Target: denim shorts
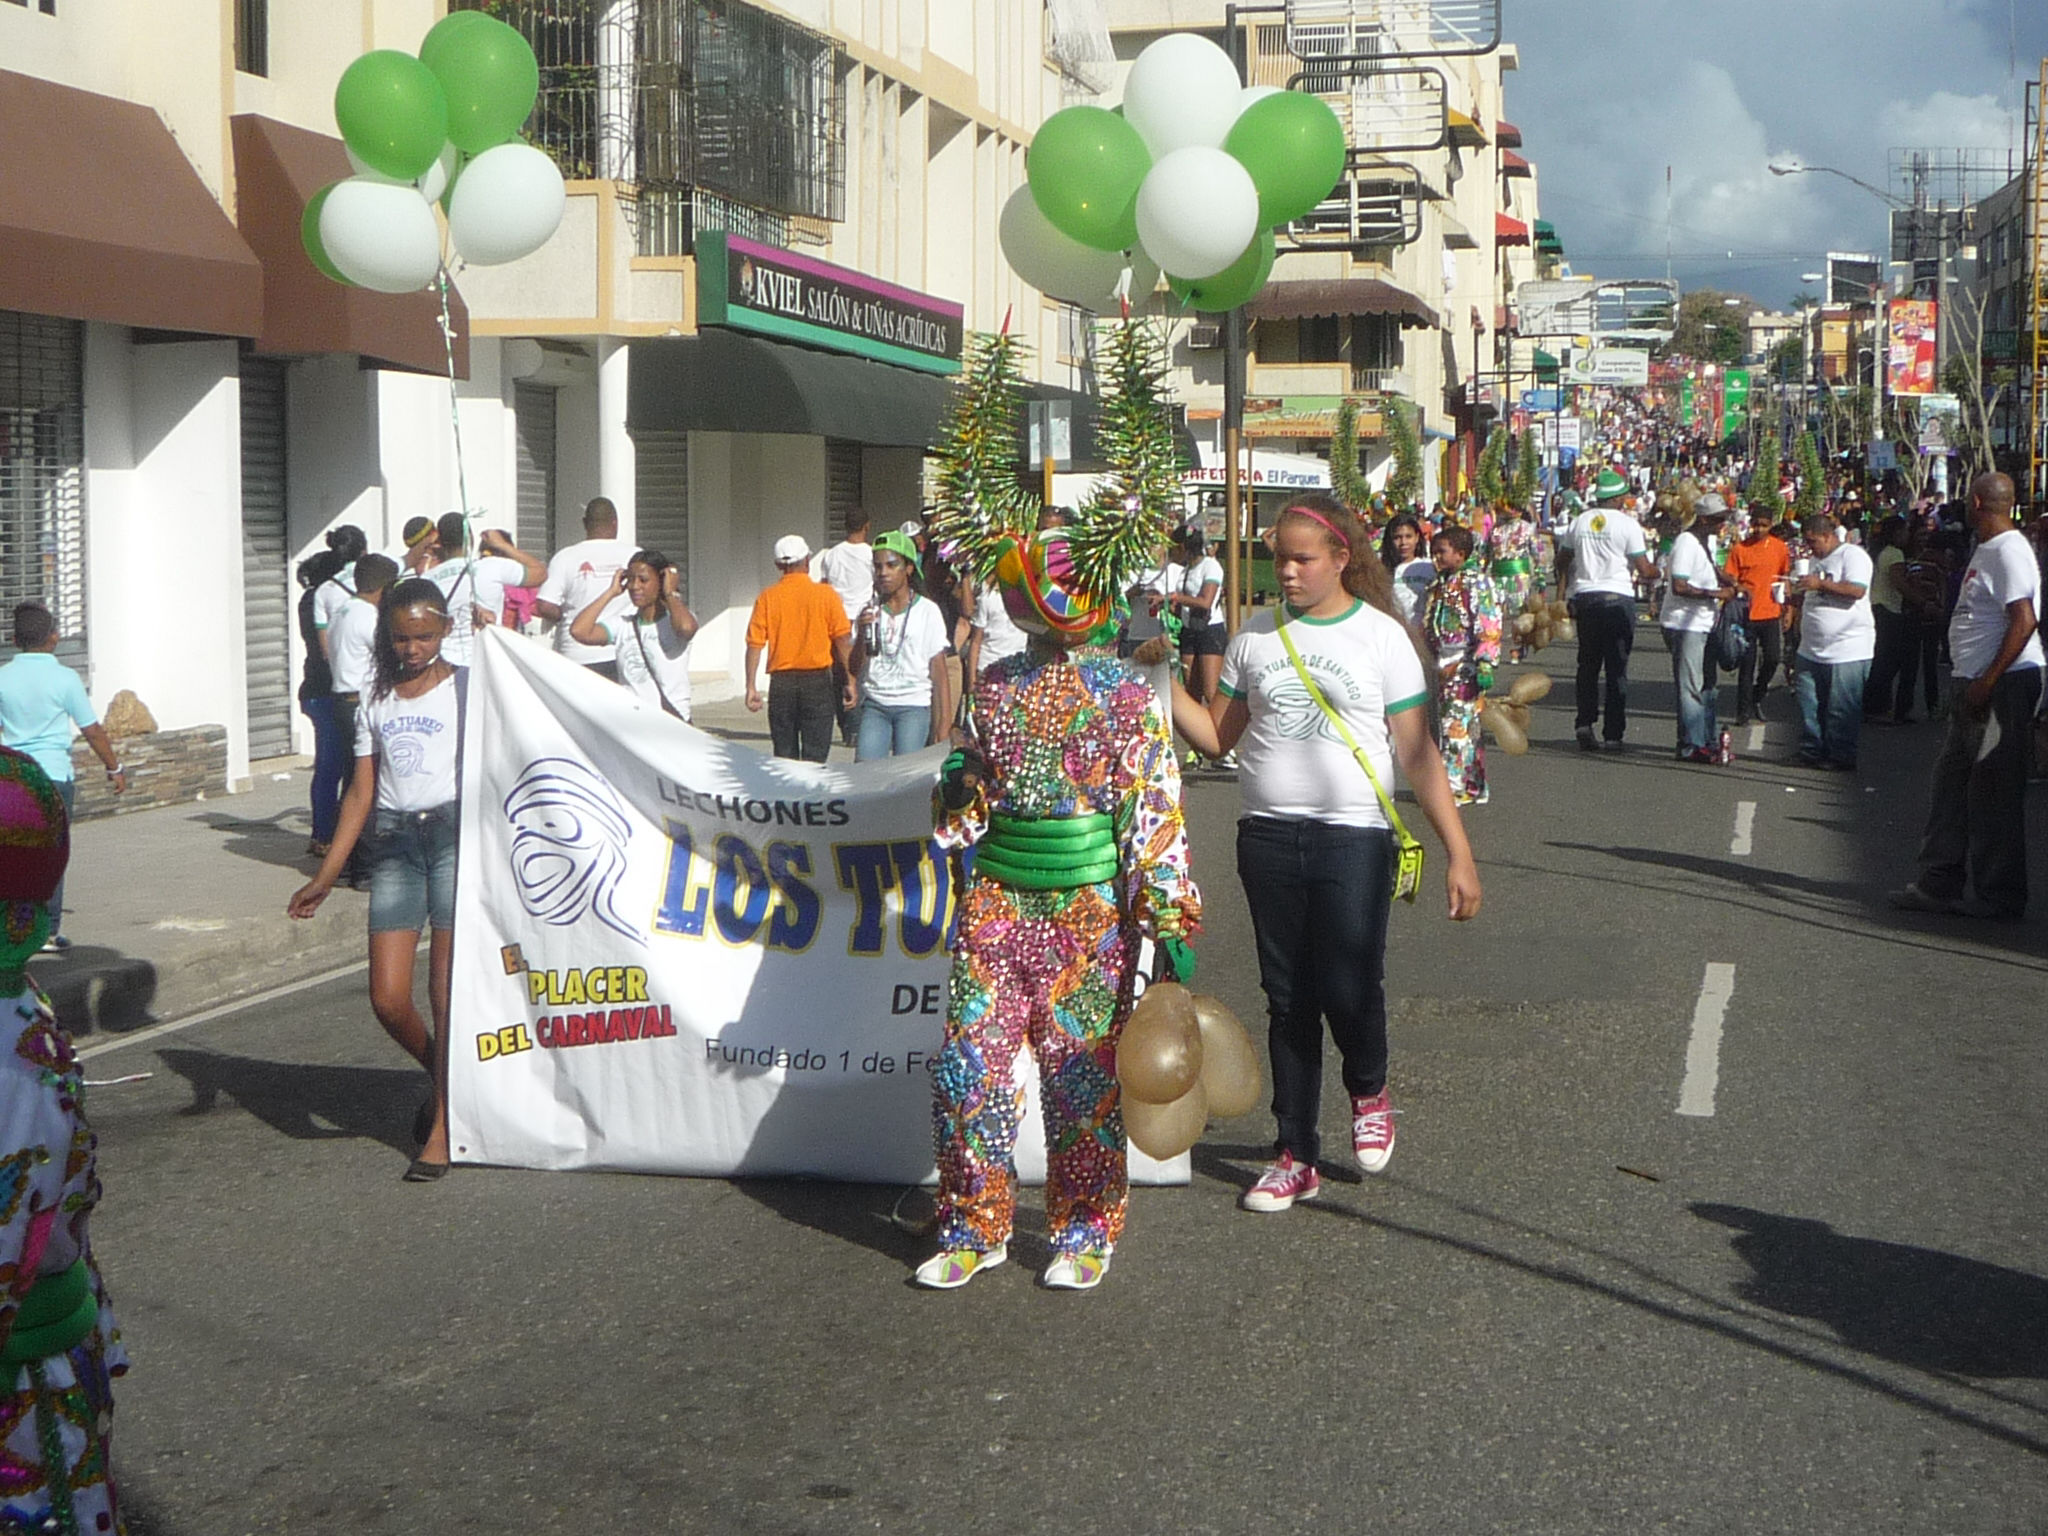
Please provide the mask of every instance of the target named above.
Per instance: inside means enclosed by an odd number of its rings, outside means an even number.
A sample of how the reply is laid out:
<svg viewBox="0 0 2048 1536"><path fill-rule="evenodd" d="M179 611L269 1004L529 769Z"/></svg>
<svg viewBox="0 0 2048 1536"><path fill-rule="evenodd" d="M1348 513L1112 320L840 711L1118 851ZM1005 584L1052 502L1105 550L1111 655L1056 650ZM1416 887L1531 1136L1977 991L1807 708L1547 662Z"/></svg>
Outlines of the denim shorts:
<svg viewBox="0 0 2048 1536"><path fill-rule="evenodd" d="M452 804L423 812L376 810L375 835L370 854L371 874L369 932L418 932L424 929L447 930L453 927L456 882L458 807Z"/></svg>

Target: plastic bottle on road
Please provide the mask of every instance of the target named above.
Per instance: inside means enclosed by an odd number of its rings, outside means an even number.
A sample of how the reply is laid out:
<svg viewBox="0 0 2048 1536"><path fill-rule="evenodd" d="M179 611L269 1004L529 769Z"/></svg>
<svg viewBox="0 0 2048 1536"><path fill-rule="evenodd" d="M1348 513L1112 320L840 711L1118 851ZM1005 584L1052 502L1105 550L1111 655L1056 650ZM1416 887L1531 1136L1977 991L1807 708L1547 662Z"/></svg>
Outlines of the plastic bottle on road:
<svg viewBox="0 0 2048 1536"><path fill-rule="evenodd" d="M1734 760L1731 731L1724 727L1720 732L1716 762L1722 765L1731 764Z"/></svg>

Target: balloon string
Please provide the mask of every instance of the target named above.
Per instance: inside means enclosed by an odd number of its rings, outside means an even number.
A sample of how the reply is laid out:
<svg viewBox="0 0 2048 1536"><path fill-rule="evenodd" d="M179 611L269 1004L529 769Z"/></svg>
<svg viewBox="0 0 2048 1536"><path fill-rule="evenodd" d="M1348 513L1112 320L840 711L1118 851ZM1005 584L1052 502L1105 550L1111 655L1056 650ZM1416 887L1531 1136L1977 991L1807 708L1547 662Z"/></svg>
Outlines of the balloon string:
<svg viewBox="0 0 2048 1536"><path fill-rule="evenodd" d="M445 260L438 268L437 279L440 304L440 326L443 337L449 390L452 435L458 486L459 505L463 520L465 555L464 574L471 577L469 590L476 592L472 571L476 545L466 487L466 475L460 421L456 370L453 349L455 335L450 302L451 283Z"/></svg>

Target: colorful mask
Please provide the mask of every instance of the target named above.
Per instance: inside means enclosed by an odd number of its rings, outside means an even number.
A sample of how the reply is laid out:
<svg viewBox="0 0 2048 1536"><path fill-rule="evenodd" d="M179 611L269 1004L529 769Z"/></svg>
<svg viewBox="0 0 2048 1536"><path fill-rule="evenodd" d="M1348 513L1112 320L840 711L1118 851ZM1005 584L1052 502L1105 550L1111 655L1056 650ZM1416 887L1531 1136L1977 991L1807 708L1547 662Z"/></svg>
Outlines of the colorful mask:
<svg viewBox="0 0 2048 1536"><path fill-rule="evenodd" d="M997 559L992 575L999 585L1006 610L1021 629L1073 644L1088 643L1106 628L1112 636L1119 621L1114 603L1104 604L1079 591L1063 527L1034 532L1023 544L1012 534L997 539Z"/></svg>

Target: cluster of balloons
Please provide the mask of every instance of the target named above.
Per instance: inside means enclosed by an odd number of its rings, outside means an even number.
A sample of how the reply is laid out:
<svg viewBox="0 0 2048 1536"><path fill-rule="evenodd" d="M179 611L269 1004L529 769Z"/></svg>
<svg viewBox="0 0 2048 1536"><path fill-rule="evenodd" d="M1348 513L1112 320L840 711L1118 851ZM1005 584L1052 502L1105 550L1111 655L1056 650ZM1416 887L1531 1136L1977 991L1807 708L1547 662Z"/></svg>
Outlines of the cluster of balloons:
<svg viewBox="0 0 2048 1536"><path fill-rule="evenodd" d="M393 294L421 289L434 279L441 266L441 239L432 206L442 204L453 244L467 262L478 266L510 262L539 249L560 225L566 193L560 173L545 152L516 140L538 93L538 66L531 47L516 29L479 11L456 11L431 28L416 56L389 49L362 54L344 72L335 91L335 116L356 175L324 188L307 203L300 230L307 253L318 269L335 281Z"/></svg>
<svg viewBox="0 0 2048 1536"><path fill-rule="evenodd" d="M1349 152L1342 124L1326 103L1309 94L1241 85L1236 66L1222 48L1195 34L1174 33L1152 42L1133 62L1121 107L1070 106L1045 119L1026 156L1027 185L1012 195L1001 216L999 233L1004 254L1018 274L1041 292L1091 310L1109 311L1120 297L1139 301L1153 290L1162 270L1182 303L1205 312L1225 312L1257 296L1276 258L1273 230L1301 217L1327 197L1344 172Z"/></svg>
<svg viewBox="0 0 2048 1536"><path fill-rule="evenodd" d="M1512 683L1505 698L1487 696L1480 701L1482 720L1497 742L1510 755L1523 755L1529 750L1530 706L1548 695L1553 685L1550 675L1540 672L1520 674Z"/></svg>
<svg viewBox="0 0 2048 1536"><path fill-rule="evenodd" d="M1261 1077L1255 1048L1234 1013L1215 998L1193 995L1177 982L1159 982L1148 986L1133 1010L1120 1039L1117 1058L1125 1130L1131 1144L1155 1159L1167 1160L1189 1150L1201 1136L1211 1115L1227 1118L1251 1112L1261 1097Z"/></svg>

